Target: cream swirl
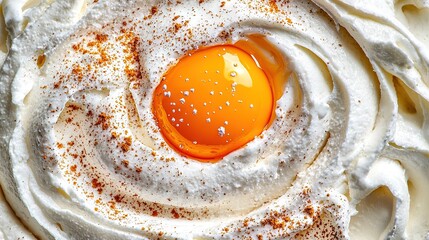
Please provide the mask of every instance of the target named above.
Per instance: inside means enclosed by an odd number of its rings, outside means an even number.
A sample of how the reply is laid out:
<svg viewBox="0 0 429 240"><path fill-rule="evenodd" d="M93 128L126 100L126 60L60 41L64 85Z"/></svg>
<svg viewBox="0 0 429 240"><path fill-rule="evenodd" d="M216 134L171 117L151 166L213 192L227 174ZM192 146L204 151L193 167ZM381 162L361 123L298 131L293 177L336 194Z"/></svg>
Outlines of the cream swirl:
<svg viewBox="0 0 429 240"><path fill-rule="evenodd" d="M412 5L404 2L374 3L339 1L292 2L286 1L184 1L103 1L63 0L41 3L26 10L25 2L3 3L10 45L1 73L1 142L0 182L8 202L22 222L36 237L62 239L76 238L139 239L169 238L188 239L251 238L274 239L293 238L342 239L403 238L424 239L428 232L429 209L424 204L429 198L425 190L429 163L427 51L428 38L418 24L429 17L424 3ZM152 94L166 70L185 53L198 47L237 41L245 39L263 51L271 43L289 66L283 71L287 83L277 104L276 117L271 127L245 146L216 163L203 163L180 156L167 145L159 132L151 111ZM263 43L252 38L253 34L265 35ZM2 226L4 234L11 232Z"/></svg>

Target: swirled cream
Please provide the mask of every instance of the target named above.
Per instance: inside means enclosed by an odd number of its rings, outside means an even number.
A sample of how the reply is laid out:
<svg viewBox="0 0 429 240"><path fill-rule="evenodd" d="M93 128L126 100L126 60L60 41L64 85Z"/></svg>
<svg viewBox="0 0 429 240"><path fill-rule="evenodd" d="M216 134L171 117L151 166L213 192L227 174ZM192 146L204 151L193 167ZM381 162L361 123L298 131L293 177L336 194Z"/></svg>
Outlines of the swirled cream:
<svg viewBox="0 0 429 240"><path fill-rule="evenodd" d="M5 198L1 197L0 236L4 238L81 239L427 239L429 230L428 185L429 167L429 129L428 30L425 24L429 17L426 1L258 1L114 1L59 0L55 1L2 1L2 27L8 33L1 36L2 64L0 76L0 182ZM262 134L216 163L206 163L185 157L170 147L160 132L151 108L154 91L165 72L187 53L201 47L252 40L254 34L264 38L288 64L284 69L284 86L277 102L273 122ZM254 44L263 51L267 46Z"/></svg>

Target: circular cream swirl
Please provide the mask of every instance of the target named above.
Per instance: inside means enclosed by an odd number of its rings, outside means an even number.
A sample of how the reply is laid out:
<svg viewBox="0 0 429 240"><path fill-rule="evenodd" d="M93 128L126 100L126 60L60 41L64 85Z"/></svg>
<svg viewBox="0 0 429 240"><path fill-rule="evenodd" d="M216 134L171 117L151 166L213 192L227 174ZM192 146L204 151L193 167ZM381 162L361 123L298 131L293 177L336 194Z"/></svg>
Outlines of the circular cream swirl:
<svg viewBox="0 0 429 240"><path fill-rule="evenodd" d="M420 23L429 17L424 3L393 2L379 3L344 1L291 2L287 1L187 1L179 2L155 1L103 1L64 0L41 3L23 12L24 2L3 2L3 9L10 45L2 68L0 85L1 139L0 183L8 203L25 226L37 237L49 239L239 239L248 237L256 239L371 239L375 238L424 239L428 234L429 208L424 205L429 198L424 188L429 182L428 77L428 40ZM286 84L277 103L276 117L271 127L244 147L230 154L217 163L203 163L182 157L167 145L159 132L151 111L152 94L166 70L184 54L199 47L238 41L245 39L263 52L272 44L288 65L283 71ZM256 34L264 37L262 43L252 38ZM3 234L10 232L5 224Z"/></svg>

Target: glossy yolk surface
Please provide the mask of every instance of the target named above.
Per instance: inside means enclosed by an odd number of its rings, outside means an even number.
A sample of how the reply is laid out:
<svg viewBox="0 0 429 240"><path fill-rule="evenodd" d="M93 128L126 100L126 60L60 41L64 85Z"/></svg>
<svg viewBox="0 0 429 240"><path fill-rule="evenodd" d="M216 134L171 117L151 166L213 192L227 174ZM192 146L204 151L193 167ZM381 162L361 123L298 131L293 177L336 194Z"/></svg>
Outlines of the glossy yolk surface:
<svg viewBox="0 0 429 240"><path fill-rule="evenodd" d="M221 45L198 50L184 57L166 73L155 91L153 103L154 114L162 134L168 143L181 154L202 161L216 161L233 151L243 146L261 133L267 125L273 112L274 100L273 91L265 73L250 54L232 45Z"/></svg>

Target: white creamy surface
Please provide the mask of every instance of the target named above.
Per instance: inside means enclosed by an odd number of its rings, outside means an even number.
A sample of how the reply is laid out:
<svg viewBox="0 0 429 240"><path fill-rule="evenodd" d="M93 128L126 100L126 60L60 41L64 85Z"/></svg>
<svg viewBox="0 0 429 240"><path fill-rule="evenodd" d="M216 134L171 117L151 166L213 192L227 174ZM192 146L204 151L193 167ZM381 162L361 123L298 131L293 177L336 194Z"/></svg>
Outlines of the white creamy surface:
<svg viewBox="0 0 429 240"><path fill-rule="evenodd" d="M3 0L1 4L0 73L0 182L4 195L0 195L0 238L17 239L195 239L429 239L429 111L429 28L429 3L425 1L316 0L312 1L188 1L103 1L65 0L25 1ZM203 163L180 156L165 143L154 122L151 110L152 93L166 70L184 54L198 47L249 39L255 34L263 34L289 64L284 76L288 79L282 97L277 101L276 120L262 135L216 163ZM265 46L256 44L263 51Z"/></svg>

